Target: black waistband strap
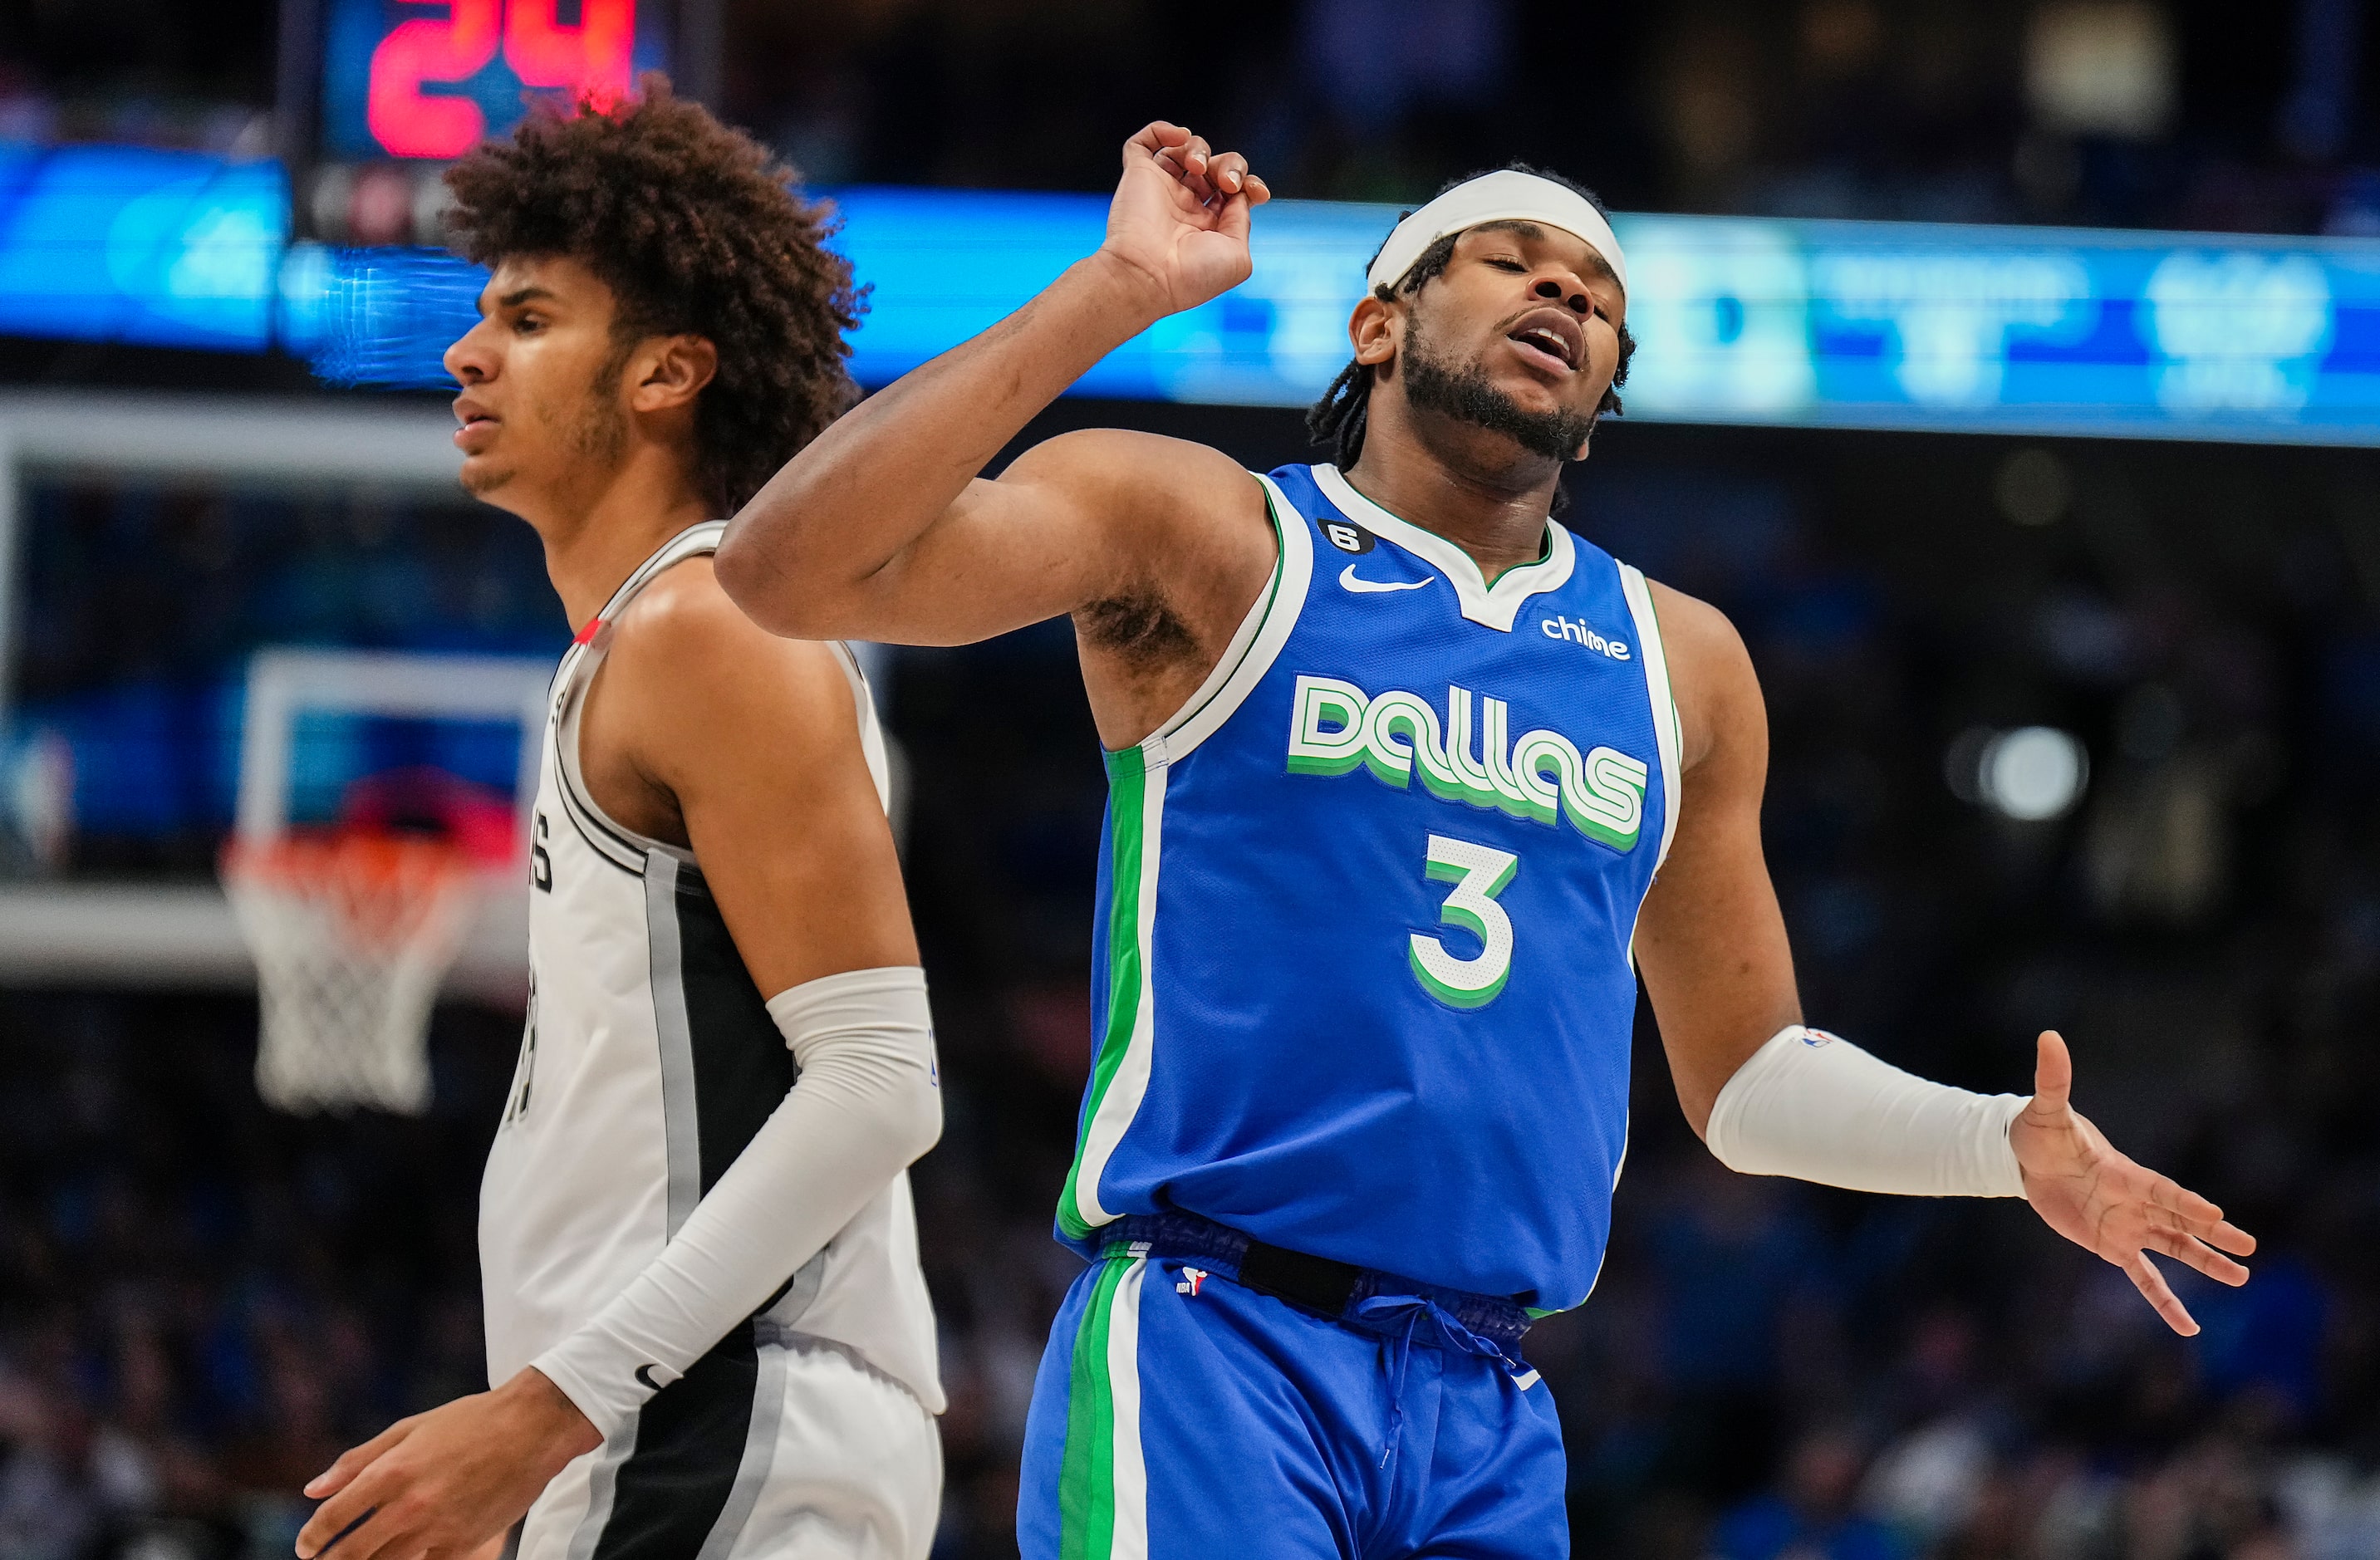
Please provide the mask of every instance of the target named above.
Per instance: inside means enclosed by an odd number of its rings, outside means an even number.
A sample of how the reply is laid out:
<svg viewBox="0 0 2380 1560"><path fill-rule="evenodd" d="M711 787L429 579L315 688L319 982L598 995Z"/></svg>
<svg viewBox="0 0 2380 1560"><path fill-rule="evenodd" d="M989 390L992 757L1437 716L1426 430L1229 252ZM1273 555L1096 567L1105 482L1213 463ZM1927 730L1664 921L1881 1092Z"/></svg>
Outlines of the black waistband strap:
<svg viewBox="0 0 2380 1560"><path fill-rule="evenodd" d="M1288 1300L1334 1317L1342 1314L1353 1301L1363 1270L1356 1266L1268 1244L1251 1238L1238 1265L1238 1281L1250 1288Z"/></svg>
<svg viewBox="0 0 2380 1560"><path fill-rule="evenodd" d="M1509 1348L1517 1346L1531 1322L1525 1310L1512 1299L1454 1290L1272 1245L1200 1215L1179 1213L1128 1215L1105 1227L1102 1252L1109 1254L1144 1244L1151 1254L1206 1264L1245 1286L1335 1319L1347 1319L1361 1301L1379 1295L1409 1295L1432 1300L1472 1332Z"/></svg>

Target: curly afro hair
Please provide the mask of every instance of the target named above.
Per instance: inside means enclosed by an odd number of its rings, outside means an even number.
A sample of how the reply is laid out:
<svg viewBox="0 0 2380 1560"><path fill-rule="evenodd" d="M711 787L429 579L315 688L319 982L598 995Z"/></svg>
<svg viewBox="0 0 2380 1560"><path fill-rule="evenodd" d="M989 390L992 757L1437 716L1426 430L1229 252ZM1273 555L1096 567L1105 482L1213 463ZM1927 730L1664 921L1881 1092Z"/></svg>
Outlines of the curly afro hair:
<svg viewBox="0 0 2380 1560"><path fill-rule="evenodd" d="M1307 414L1306 424L1311 441L1331 448L1335 464L1345 470L1358 459L1368 429L1368 401L1378 372L1351 359ZM1418 294L1424 285L1446 272L1460 235L1450 235L1432 243L1396 283L1373 289L1382 303ZM1621 386L1624 384L1637 344L1623 324L1620 330L1618 368L1597 407L1598 416L1621 414ZM1601 199L1593 191L1563 175L1514 161L1503 168L1545 178L1567 187L1609 216ZM1431 199L1482 175L1476 172L1447 182Z"/></svg>
<svg viewBox="0 0 2380 1560"><path fill-rule="evenodd" d="M625 345L651 334L698 333L717 347L718 370L697 402L699 479L716 514L730 514L856 398L844 338L866 305L846 261L825 246L836 227L831 206L795 194L795 172L746 135L722 125L698 104L675 99L665 77L647 74L636 101L534 109L508 140L485 141L444 175L455 201L446 218L455 248L473 261L492 267L507 257L566 256L589 266L616 296L615 338Z"/></svg>

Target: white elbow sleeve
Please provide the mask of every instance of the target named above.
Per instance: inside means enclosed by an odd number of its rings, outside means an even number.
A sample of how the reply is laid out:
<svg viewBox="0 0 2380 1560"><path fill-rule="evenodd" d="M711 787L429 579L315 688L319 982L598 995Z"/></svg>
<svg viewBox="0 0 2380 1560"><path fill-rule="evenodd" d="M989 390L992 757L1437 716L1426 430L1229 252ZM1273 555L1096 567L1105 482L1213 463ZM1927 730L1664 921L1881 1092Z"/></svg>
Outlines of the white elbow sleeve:
<svg viewBox="0 0 2380 1560"><path fill-rule="evenodd" d="M533 1361L607 1437L776 1291L939 1136L942 1114L923 971L912 966L864 970L823 977L781 993L767 1005L801 1068L793 1088L652 1262L601 1310Z"/></svg>
<svg viewBox="0 0 2380 1560"><path fill-rule="evenodd" d="M1797 1024L1779 1032L1741 1066L1720 1092L1706 1125L1706 1143L1721 1163L1741 1173L1784 1176L1856 1191L1925 1196L2022 1197L2024 1188L2008 1131L2029 1100L2018 1094L1983 1095L1917 1078L1833 1035Z"/></svg>
<svg viewBox="0 0 2380 1560"><path fill-rule="evenodd" d="M905 1165L934 1146L941 1130L941 1101L925 978L921 969L909 966L870 969L823 977L781 992L766 1005L800 1068L799 1087L852 1107L873 1122L887 1143L908 1145Z"/></svg>

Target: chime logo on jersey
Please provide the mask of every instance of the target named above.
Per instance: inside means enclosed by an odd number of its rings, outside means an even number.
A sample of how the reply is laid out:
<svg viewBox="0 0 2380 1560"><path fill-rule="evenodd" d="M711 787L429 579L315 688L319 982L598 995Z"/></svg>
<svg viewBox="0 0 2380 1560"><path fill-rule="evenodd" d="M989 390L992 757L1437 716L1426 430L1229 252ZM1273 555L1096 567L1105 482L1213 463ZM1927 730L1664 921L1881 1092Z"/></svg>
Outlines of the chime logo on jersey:
<svg viewBox="0 0 2380 1560"><path fill-rule="evenodd" d="M1563 816L1584 835L1621 853L1632 851L1640 835L1647 765L1607 745L1585 753L1560 732L1539 728L1510 741L1507 702L1457 685L1448 687L1443 724L1435 707L1416 694L1393 689L1371 695L1344 680L1303 674L1297 677L1287 763L1291 773L1339 777L1365 766L1379 782L1404 790L1416 774L1433 796L1556 827ZM1474 702L1479 706L1477 757L1474 758Z"/></svg>

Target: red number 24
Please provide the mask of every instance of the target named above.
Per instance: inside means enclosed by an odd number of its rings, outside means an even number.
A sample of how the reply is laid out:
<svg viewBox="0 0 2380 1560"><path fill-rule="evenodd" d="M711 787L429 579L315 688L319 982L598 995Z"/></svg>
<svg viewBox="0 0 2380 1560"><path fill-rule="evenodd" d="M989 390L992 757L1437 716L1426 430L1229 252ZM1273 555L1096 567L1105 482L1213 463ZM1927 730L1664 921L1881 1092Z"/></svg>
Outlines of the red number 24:
<svg viewBox="0 0 2380 1560"><path fill-rule="evenodd" d="M488 66L502 45L506 64L524 84L615 101L629 92L635 25L635 0L580 0L581 21L571 27L556 19L557 0L451 0L445 19L423 18L402 22L386 33L371 57L367 111L369 129L382 148L395 157L458 157L480 139L486 128L480 104L466 95L424 95L424 84L460 84Z"/></svg>

